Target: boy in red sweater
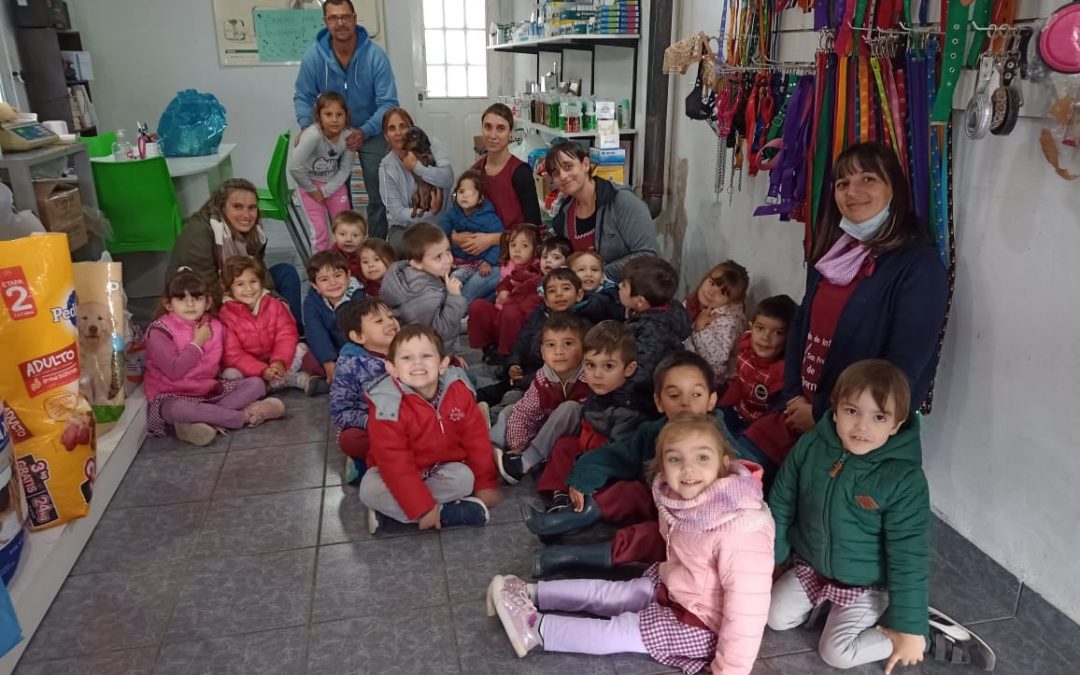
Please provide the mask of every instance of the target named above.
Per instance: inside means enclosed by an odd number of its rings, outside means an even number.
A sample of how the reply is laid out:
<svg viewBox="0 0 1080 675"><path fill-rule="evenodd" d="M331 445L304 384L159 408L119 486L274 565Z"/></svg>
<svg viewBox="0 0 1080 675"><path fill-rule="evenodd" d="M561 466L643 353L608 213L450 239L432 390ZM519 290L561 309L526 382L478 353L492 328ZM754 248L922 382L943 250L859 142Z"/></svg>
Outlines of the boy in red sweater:
<svg viewBox="0 0 1080 675"><path fill-rule="evenodd" d="M369 436L368 468L358 489L361 500L368 508L368 524L372 535L385 527L390 519L405 523L418 523L420 530L453 526L482 526L488 521L488 508L498 502L497 477L486 423L463 370L451 367L440 337L430 326L410 325L401 329L389 345L387 367L388 375L366 391L369 404L368 432Z"/></svg>
<svg viewBox="0 0 1080 675"><path fill-rule="evenodd" d="M741 338L738 344L736 376L729 380L717 406L723 412L725 424L732 435L739 435L754 421L769 411L777 401L783 387L784 375L784 357L788 328L797 308L796 304L788 295L779 295L764 299L758 305L749 330Z"/></svg>
<svg viewBox="0 0 1080 675"><path fill-rule="evenodd" d="M582 365L582 343L585 332L584 320L569 312L556 312L545 319L541 331L541 349L544 365L535 375L528 389L520 401L502 411L490 434L496 453L496 466L503 478L510 484L516 484L526 474L549 456L558 438L579 429L581 417L581 404L590 393Z"/></svg>

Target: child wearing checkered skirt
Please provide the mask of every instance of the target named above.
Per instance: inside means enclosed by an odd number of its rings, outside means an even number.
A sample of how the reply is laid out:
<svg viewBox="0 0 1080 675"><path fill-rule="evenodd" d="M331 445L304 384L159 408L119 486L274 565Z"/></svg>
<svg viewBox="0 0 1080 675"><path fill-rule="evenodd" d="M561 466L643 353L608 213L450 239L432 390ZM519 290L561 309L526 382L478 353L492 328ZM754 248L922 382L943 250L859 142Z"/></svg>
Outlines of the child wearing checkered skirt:
<svg viewBox="0 0 1080 675"><path fill-rule="evenodd" d="M660 530L666 542L667 561L651 566L641 578L632 581L580 580L541 581L534 585L513 576L495 576L488 589L488 614L498 615L518 657L538 646L546 651L597 654L629 652L646 653L661 663L692 674L708 666L713 673L750 674L759 649L769 610L774 532L773 519L762 495L760 466L737 458L712 419L684 414L666 425L660 435L651 471L655 474L651 488L660 516ZM588 618L559 615L550 611L586 613L608 618Z"/></svg>

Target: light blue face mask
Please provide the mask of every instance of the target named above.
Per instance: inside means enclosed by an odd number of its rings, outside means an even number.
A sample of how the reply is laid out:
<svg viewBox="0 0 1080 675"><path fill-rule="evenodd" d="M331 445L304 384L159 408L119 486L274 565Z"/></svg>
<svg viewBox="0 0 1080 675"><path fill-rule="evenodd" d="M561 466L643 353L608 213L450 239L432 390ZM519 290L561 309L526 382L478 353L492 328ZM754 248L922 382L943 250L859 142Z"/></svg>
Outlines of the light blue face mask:
<svg viewBox="0 0 1080 675"><path fill-rule="evenodd" d="M890 211L889 205L886 205L884 209L876 215L869 219L861 223L855 223L845 217L842 217L839 226L843 231L861 242L865 242L874 237L877 232L889 217Z"/></svg>

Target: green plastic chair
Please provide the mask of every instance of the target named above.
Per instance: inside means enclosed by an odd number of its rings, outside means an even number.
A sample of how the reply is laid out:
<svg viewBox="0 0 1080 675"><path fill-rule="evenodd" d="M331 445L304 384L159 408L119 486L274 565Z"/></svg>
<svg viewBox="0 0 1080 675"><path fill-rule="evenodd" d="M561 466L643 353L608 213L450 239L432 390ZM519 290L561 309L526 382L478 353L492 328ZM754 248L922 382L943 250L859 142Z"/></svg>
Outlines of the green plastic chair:
<svg viewBox="0 0 1080 675"><path fill-rule="evenodd" d="M302 260L306 260L312 255L303 218L297 211L292 199L292 193L288 185L286 166L290 142L290 132L286 131L278 137L267 173L267 188L258 189L260 213L263 218L282 221L285 225Z"/></svg>
<svg viewBox="0 0 1080 675"><path fill-rule="evenodd" d="M179 204L165 158L155 157L150 159L118 162L92 162L92 166L99 207L111 223L112 236L106 243L106 249L112 253L124 253L148 251L171 251L182 227L182 219Z"/></svg>
<svg viewBox="0 0 1080 675"><path fill-rule="evenodd" d="M87 147L90 158L108 156L112 154L112 146L116 139L116 132L109 132L95 136L79 136L78 141Z"/></svg>

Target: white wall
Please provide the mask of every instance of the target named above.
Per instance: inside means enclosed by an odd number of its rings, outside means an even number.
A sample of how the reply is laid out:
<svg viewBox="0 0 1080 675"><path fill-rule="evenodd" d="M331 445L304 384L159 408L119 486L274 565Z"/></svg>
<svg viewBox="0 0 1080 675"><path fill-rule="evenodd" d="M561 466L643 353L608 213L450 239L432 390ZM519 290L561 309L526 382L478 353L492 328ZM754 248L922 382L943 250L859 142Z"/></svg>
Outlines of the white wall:
<svg viewBox="0 0 1080 675"><path fill-rule="evenodd" d="M961 136L955 143L955 208L958 248L956 294L935 395L934 409L925 426L924 455L934 508L961 533L1074 619L1080 621L1080 588L1075 573L1080 544L1075 532L1080 515L1075 482L1080 470L1074 405L1080 374L1080 326L1075 309L1080 277L1075 261L1080 245L1080 190L1056 177L1041 156L1037 142L1040 122L1023 118L1011 136L972 142ZM710 265L730 256L749 267L755 299L783 291L798 299L803 295L802 224L749 216L766 191L768 175L743 179L743 192L715 201L712 189L716 139L704 123L687 120L682 111L682 99L692 86L692 73L673 79L668 210L662 217L661 230L670 234L688 282L695 283ZM719 23L719 2L677 2L676 39L704 30L714 33Z"/></svg>
<svg viewBox="0 0 1080 675"><path fill-rule="evenodd" d="M74 28L82 33L84 47L92 54L95 77L91 87L101 130L124 128L133 133L136 120L148 121L154 129L163 110L179 89L191 88L215 94L227 110L228 126L222 140L239 144L233 156L234 174L263 185L276 136L295 125L292 100L297 65L237 67L219 65L211 0L177 2L172 0L68 0ZM410 64L404 73L396 71L400 99L405 106L415 101L411 77L411 41L394 38L398 35L408 35L410 2L386 2L384 8L388 47L393 65Z"/></svg>

